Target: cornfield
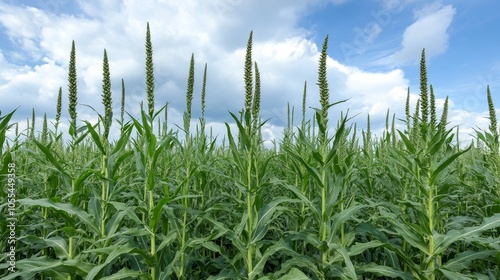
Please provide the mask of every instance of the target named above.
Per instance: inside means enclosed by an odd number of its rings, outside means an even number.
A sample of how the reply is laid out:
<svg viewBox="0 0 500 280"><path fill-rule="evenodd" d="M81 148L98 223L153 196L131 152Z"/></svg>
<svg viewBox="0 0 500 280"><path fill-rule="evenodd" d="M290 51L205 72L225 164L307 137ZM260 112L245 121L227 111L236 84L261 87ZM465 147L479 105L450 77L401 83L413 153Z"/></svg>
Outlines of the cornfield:
<svg viewBox="0 0 500 280"><path fill-rule="evenodd" d="M106 50L103 58L102 113L97 113L99 122L77 121L77 90L75 42L71 49L68 75L69 131L60 131L62 87L59 91L53 128L48 125L46 114L41 129L35 129L35 111L26 131L18 131L18 124L11 121L16 111L0 115L0 179L3 190L0 209L5 219L0 220L2 252L0 266L2 279L250 279L500 279L500 166L498 129L491 93L487 88L490 130L477 130L474 141L467 147L460 145L457 127L447 127L447 101L441 117L437 117L433 88L428 89L424 49L421 58L420 100L412 113L409 107L409 88L405 119L398 120L388 112L384 134L375 138L368 125L359 136L349 113L335 111L336 106L346 100L331 102L326 72L328 37L324 40L318 68L318 79L320 108L313 108L314 118L306 119L307 82L304 86L301 122L295 125L292 107L283 136L271 149L264 146L261 129L266 122L260 116L260 76L258 64L252 60L252 32L249 37L244 65L245 103L241 111L229 114L238 127L235 131L226 123L227 133L221 145L207 130L204 113L207 64L204 69L201 114L196 133L190 133L195 61L192 55L187 80L184 124L175 129L167 127L167 105L155 111L153 52L148 24L146 35L146 91L148 108L133 116L124 111L126 88L122 79L121 115L113 120L110 72ZM119 138L111 139L108 133L113 125L120 128ZM406 129L396 130L395 121L401 121ZM15 129L15 137L6 137ZM334 111L339 117L329 117Z"/></svg>

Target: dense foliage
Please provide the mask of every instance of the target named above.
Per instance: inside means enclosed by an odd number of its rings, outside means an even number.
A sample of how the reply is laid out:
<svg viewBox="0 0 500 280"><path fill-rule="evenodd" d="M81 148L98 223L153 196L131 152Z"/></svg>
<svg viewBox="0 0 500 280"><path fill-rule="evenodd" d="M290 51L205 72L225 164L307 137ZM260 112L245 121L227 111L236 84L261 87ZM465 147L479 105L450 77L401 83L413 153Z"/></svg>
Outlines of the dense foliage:
<svg viewBox="0 0 500 280"><path fill-rule="evenodd" d="M230 114L237 127L235 132L227 125L227 135L221 146L205 129L204 107L207 65L204 70L200 125L196 134L184 133L167 127L166 106L155 112L152 50L148 24L146 37L147 109L138 116L129 116L130 122L124 122L125 85L122 79L121 117L114 124L120 126L121 135L116 139L107 139L112 120L109 69L106 51L103 60L103 112L96 125L86 121L76 126L76 93L75 46L73 41L69 69L70 137L65 137L58 128L61 111L61 89L55 103L57 107L55 129L48 128L46 117L41 132L35 133L34 120L26 132L20 132L11 120L15 112L0 116L0 182L7 194L9 166L16 164L16 273L9 273L7 252L1 252L1 279L365 279L500 279L500 170L499 143L495 112L489 87L487 91L491 123L489 131L477 131L475 143L463 149L456 140L457 128L447 128L447 107L438 123L432 86L428 102L424 50L421 61L421 99L412 115L407 101L404 132L395 129L396 118L387 116L386 129L382 137L371 136L370 125L359 136L347 113L337 113L332 103L326 73L328 37L324 41L318 68L318 82L321 108L317 108L313 119L307 121L305 98L307 87L305 82L301 124L295 125L291 115L283 137L272 150L264 147L261 134L260 103L260 77L256 63L252 62L252 32L249 37L245 62L245 104L239 115ZM187 109L184 115L184 131L190 130L195 64L191 56L186 96ZM0 222L2 248L8 248L9 224L3 218ZM0 208L2 215L7 212L8 198L2 196ZM8 129L16 130L14 139L6 139ZM336 124L331 124L332 114L341 116Z"/></svg>

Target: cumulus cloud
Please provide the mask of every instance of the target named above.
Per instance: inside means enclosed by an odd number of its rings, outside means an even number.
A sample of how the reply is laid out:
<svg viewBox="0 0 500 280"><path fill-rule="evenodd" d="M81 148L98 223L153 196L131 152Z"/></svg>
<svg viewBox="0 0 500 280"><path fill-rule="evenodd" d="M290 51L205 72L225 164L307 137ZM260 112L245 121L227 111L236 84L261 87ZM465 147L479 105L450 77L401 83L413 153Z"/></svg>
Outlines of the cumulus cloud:
<svg viewBox="0 0 500 280"><path fill-rule="evenodd" d="M449 38L448 30L452 22L456 11L452 5L441 6L438 4L434 4L414 12L416 18L415 22L406 28L403 35L402 44L402 48L392 56L392 63L396 65L401 65L418 62L422 49L426 48L426 57L429 58L443 53L447 50Z"/></svg>
<svg viewBox="0 0 500 280"><path fill-rule="evenodd" d="M287 0L265 1L217 0L213 2L191 1L141 1L137 0L111 1L78 1L80 14L56 14L30 7L18 7L0 3L0 22L12 44L35 59L35 63L26 65L10 61L0 52L0 96L3 112L22 106L16 115L17 120L29 119L33 106L41 116L45 111L51 119L55 113L56 97L59 87L63 87L63 106L67 105L67 68L72 39L76 44L76 57L79 99L79 117L96 121L96 114L82 104L87 104L101 112L102 63L103 49L108 50L115 116L119 115L119 103L122 78L126 83L126 110L137 117L140 102L146 100L145 93L144 46L146 22L150 22L154 56L157 110L168 102L170 127L182 123L182 113L185 108L185 93L191 53L195 54L195 96L193 102L193 117L197 118L200 113L201 80L204 64L208 64L206 122L216 135L225 135L225 122L231 122L228 111L236 113L242 108L244 95L243 76L245 49L250 30L254 31L253 58L258 63L262 81L262 118L270 119L263 132L269 141L278 138L287 119L287 105L295 106L297 115L301 107L304 82L307 81L307 106L318 107L317 67L320 48L308 37L309 31L296 26L305 9L323 4L316 0L291 2ZM360 114L355 120L361 129L368 113L373 121L382 125L388 108L399 116L403 115L408 82L400 69L387 72L370 72L342 64L331 58L327 59L331 102L348 99L346 103L332 108L332 121L350 107L350 115ZM418 19L405 33L404 47L399 55L400 59L410 56L416 28L440 25L443 34L449 25L441 18L447 15L450 22L455 10L450 5L436 11L418 15ZM68 118L67 109L63 108L63 120ZM412 106L416 101L417 95L411 94ZM428 46L431 55L437 49ZM337 0L330 3L339 4L347 2Z"/></svg>

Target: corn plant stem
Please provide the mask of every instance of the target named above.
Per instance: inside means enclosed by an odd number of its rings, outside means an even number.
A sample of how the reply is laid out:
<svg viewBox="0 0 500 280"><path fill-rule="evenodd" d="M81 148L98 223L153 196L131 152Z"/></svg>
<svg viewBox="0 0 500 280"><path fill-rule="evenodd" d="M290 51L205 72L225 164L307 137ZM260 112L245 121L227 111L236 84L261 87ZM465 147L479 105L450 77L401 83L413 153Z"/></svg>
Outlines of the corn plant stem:
<svg viewBox="0 0 500 280"><path fill-rule="evenodd" d="M48 217L48 209L44 207L43 209L42 207L42 216L44 221L47 221ZM43 239L44 237L44 240L47 236L47 230L44 226L42 232ZM42 256L48 256L48 250L47 248L43 248L42 252ZM48 195L48 184L46 180L44 186L44 187L46 195ZM42 272L41 275L41 279L45 279L45 273Z"/></svg>
<svg viewBox="0 0 500 280"><path fill-rule="evenodd" d="M156 261L156 243L155 228L151 228L150 243L150 252L154 260ZM150 190L148 191L149 199L149 211L150 217L151 217L154 206L153 191L154 190ZM154 264L151 268L151 275L152 279L156 279L156 268Z"/></svg>
<svg viewBox="0 0 500 280"><path fill-rule="evenodd" d="M73 252L74 250L73 245L74 247L73 243L73 239L75 239L71 236L70 238L69 236L69 249L68 247L69 254L69 258L70 260L74 258L74 254ZM69 280L73 280L74 278L75 277L71 274L69 274L67 278Z"/></svg>
<svg viewBox="0 0 500 280"><path fill-rule="evenodd" d="M431 257L429 261L429 268L431 268L431 274L429 279L434 280L435 278L434 269L435 265L434 260L434 233L433 235L434 227L434 222L433 218L434 208L434 197L433 186L430 185L428 180L427 182L428 191L427 204L427 214L429 221L429 229L430 233L429 240L429 256Z"/></svg>
<svg viewBox="0 0 500 280"><path fill-rule="evenodd" d="M146 175L144 185L144 200L145 202L148 201L148 192L149 188L148 181L149 172L151 167L150 168L150 163L148 159L146 159L145 172ZM143 213L142 219L143 223L146 223L146 218L148 213L144 212Z"/></svg>
<svg viewBox="0 0 500 280"><path fill-rule="evenodd" d="M408 245L409 245L405 238L404 240L403 238L402 245L402 251L407 254L409 253L409 249ZM405 188L403 190L403 201L406 201L408 198L407 186L405 184ZM402 212L404 217L407 217L407 208L404 204L402 207ZM408 264L405 262L403 265L403 270L404 272L408 271Z"/></svg>
<svg viewBox="0 0 500 280"><path fill-rule="evenodd" d="M103 179L101 193L101 238L105 240L106 234L106 227L107 205L109 189L109 186L107 166L107 155L103 155L101 159L101 174L103 175ZM99 257L98 263L99 265L103 262L103 257L102 253Z"/></svg>
<svg viewBox="0 0 500 280"><path fill-rule="evenodd" d="M202 181L200 178L198 181L198 185L200 186L199 192L200 190L201 196L201 202L199 208L201 209L205 209L205 192L203 184L202 186ZM200 231L203 236L207 235L206 234L206 228L204 224L202 224L200 228ZM207 257L209 253L206 248L203 248L202 251L202 256L203 258Z"/></svg>
<svg viewBox="0 0 500 280"><path fill-rule="evenodd" d="M327 236L327 227L326 206L326 201L327 197L326 190L326 170L323 166L321 173L321 180L323 185L321 189L321 226L320 239L322 243L326 242ZM322 251L321 255L322 257L322 263L325 264L327 263L327 251Z"/></svg>
<svg viewBox="0 0 500 280"><path fill-rule="evenodd" d="M46 207L42 208L42 216L44 221L47 221L48 217L48 208L44 208ZM45 193L47 196L49 195L48 190L48 183L46 180L44 185ZM43 227L42 234L43 238L46 238L47 236L47 231L46 227ZM45 256L48 254L47 248L44 248L42 251L42 255Z"/></svg>
<svg viewBox="0 0 500 280"><path fill-rule="evenodd" d="M187 212L188 211L184 210L183 217L182 233L181 242L181 251L182 249L180 260L180 269L179 278L182 279L183 279L185 272L185 247L187 235L187 228L186 226L188 221L187 220Z"/></svg>
<svg viewBox="0 0 500 280"><path fill-rule="evenodd" d="M304 219L306 211L304 202L302 202L301 205L301 216L303 219L301 227L302 230L304 230L308 227L307 226L303 221L306 219ZM307 197L307 190L305 182L302 182L302 194ZM306 242L302 242L302 254L305 254L306 252Z"/></svg>
<svg viewBox="0 0 500 280"><path fill-rule="evenodd" d="M253 196L251 180L252 170L252 155L251 151L248 157L247 168L247 210L248 214L247 225L248 230L247 261L247 265L248 273L251 273L253 269L253 247L251 243L252 239L253 229L253 200L254 202Z"/></svg>
<svg viewBox="0 0 500 280"><path fill-rule="evenodd" d="M300 219L296 219L295 222L295 231L299 232L302 228L302 224ZM295 186L298 186L299 182L299 178L296 174L295 176ZM296 242L294 246L296 251L298 251L299 246L299 242ZM303 217L303 207L301 203L301 213L300 211L301 217Z"/></svg>
<svg viewBox="0 0 500 280"><path fill-rule="evenodd" d="M182 204L184 209L183 212L182 237L181 235L181 248L180 269L179 278L184 280L185 266L185 252L186 248L185 247L187 240L187 222L188 224L187 215L187 208L189 207L189 203L188 198L184 197L182 200ZM190 160L186 160L186 178L183 185L182 190L182 195L186 197L189 193L189 181L191 170L191 164ZM186 143L187 147L186 150L187 158L189 158L190 150L191 152L190 146L190 142L187 138Z"/></svg>
<svg viewBox="0 0 500 280"><path fill-rule="evenodd" d="M71 183L72 191L72 195L70 199L71 203L76 206L77 199L76 194L76 190L75 171L73 166L72 173L72 178ZM69 239L68 252L69 258L70 260L74 259L74 237L70 235ZM72 162L76 162L76 153L75 146L73 145L71 146ZM67 279L70 280L74 279L74 276L70 274L71 275L68 275ZM73 144L75 141L75 136L73 136Z"/></svg>
<svg viewBox="0 0 500 280"><path fill-rule="evenodd" d="M342 246L346 246L345 239L345 223L341 223L341 242ZM340 212L343 212L344 210L344 204L345 203L341 202L341 207ZM344 197L340 198L343 199L343 198Z"/></svg>
<svg viewBox="0 0 500 280"><path fill-rule="evenodd" d="M154 206L154 199L153 197L154 183L151 187L149 183L150 182L149 177L151 173L150 171L152 167L151 164L149 152L149 149L146 149L146 154L145 152L146 158L145 170L144 193L144 201L148 203L147 212L144 212L142 220L145 226L147 226L146 217L152 217L152 214ZM153 258L156 259L156 250L155 229L151 228L150 231L150 252ZM156 279L156 268L154 263L150 268L150 274L152 279Z"/></svg>

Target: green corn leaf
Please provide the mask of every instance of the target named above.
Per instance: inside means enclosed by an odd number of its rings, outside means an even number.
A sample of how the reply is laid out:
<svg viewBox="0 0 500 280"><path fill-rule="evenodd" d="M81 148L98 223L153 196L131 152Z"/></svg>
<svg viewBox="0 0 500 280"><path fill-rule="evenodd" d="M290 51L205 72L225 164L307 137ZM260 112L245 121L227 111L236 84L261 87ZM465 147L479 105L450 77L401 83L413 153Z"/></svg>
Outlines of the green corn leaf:
<svg viewBox="0 0 500 280"><path fill-rule="evenodd" d="M357 276L355 268L346 249L342 246L336 246L335 251L336 251L342 256L345 266L345 274L344 276L348 279L356 280Z"/></svg>
<svg viewBox="0 0 500 280"><path fill-rule="evenodd" d="M105 156L106 152L102 144L101 138L95 130L94 126L90 123L91 122L86 121L85 122L87 126L87 129L90 134L92 139L101 153Z"/></svg>
<svg viewBox="0 0 500 280"><path fill-rule="evenodd" d="M239 120L233 113L229 112L229 113L233 119L234 119L239 130L239 134L241 137L240 141L241 139L243 146L243 147L248 148L251 146L251 142L250 135L247 134L247 130L245 129L243 125ZM245 115L247 118L251 115L247 112ZM228 130L228 134L229 136L229 132ZM248 124L248 119L247 122Z"/></svg>
<svg viewBox="0 0 500 280"><path fill-rule="evenodd" d="M266 263L269 257L277 252L288 254L296 254L283 240L279 240L279 241L272 245L268 248L266 250L262 256L255 265L254 269L248 274L248 277L251 278L255 277L261 274Z"/></svg>
<svg viewBox="0 0 500 280"><path fill-rule="evenodd" d="M215 243L212 241L206 241L201 244L203 247L213 252L218 252L216 253L222 254L220 246Z"/></svg>
<svg viewBox="0 0 500 280"><path fill-rule="evenodd" d="M289 273L277 279L280 280L310 280L310 278L297 268L292 268Z"/></svg>
<svg viewBox="0 0 500 280"><path fill-rule="evenodd" d="M374 248L380 247L380 246L384 245L384 243L378 240L372 240L372 241L361 243L358 242L348 248L348 253L350 257L352 257L360 254L364 252L369 249Z"/></svg>
<svg viewBox="0 0 500 280"><path fill-rule="evenodd" d="M76 179L74 183L75 184L75 188L77 191L81 189L82 188L84 183L87 178L96 173L96 171L91 169L85 169Z"/></svg>
<svg viewBox="0 0 500 280"><path fill-rule="evenodd" d="M120 257L125 254L137 254L143 257L143 258L149 266L153 265L154 261L150 254L141 249L132 247L129 245L125 245L119 246L114 247L110 254L107 257L103 264L99 265L95 267L90 271L85 279L88 280L101 279L102 275L101 274L104 268L114 262Z"/></svg>
<svg viewBox="0 0 500 280"><path fill-rule="evenodd" d="M433 170L430 178L430 182L432 185L435 181L435 180L445 168L449 166L457 158L461 155L467 152L471 149L472 146L469 146L468 148L459 152L453 154L447 157L439 162L437 168Z"/></svg>
<svg viewBox="0 0 500 280"><path fill-rule="evenodd" d="M281 268L273 275L277 278L281 275L287 276L284 274L298 268L304 268L303 271L309 271L313 272L316 276L318 278L324 277L324 275L319 269L313 259L304 255L297 254L280 265Z"/></svg>
<svg viewBox="0 0 500 280"><path fill-rule="evenodd" d="M413 144L404 133L399 130L398 131L398 132L405 145L405 146L407 149L411 154L415 154L416 153L416 149L414 145Z"/></svg>
<svg viewBox="0 0 500 280"><path fill-rule="evenodd" d="M107 222L105 226L107 235L112 235L116 233L122 226L123 228L122 222L124 218L124 217L134 215L136 214L130 209L120 211L114 214L113 215Z"/></svg>
<svg viewBox="0 0 500 280"><path fill-rule="evenodd" d="M457 255L452 259L445 263L442 267L447 270L454 272L458 272L462 270L468 269L473 261L486 259L491 256L496 254L496 252L491 250L487 250L483 251L466 251L461 253Z"/></svg>
<svg viewBox="0 0 500 280"><path fill-rule="evenodd" d="M69 255L68 246L66 240L59 236L55 236L44 240L46 245L49 247L53 248L55 252L59 259L69 259Z"/></svg>
<svg viewBox="0 0 500 280"><path fill-rule="evenodd" d="M133 128L132 124L128 123L123 126L123 128L120 137L116 143L111 154L115 154L121 151L125 148L129 141Z"/></svg>
<svg viewBox="0 0 500 280"><path fill-rule="evenodd" d="M488 230L500 227L500 213L497 213L490 217L484 218L483 223L480 225L471 227L467 227L459 231L455 230L449 231L444 237L440 243L436 243L436 248L439 248L439 252L443 251L447 248L453 243L459 240L467 240L467 238L472 238L478 236L484 232Z"/></svg>
<svg viewBox="0 0 500 280"><path fill-rule="evenodd" d="M414 228L410 228L405 224L400 221L395 221L397 222L392 222L393 225L400 236L414 247L419 249L423 254L429 255L428 247L426 243L423 239L422 237L422 233L417 233L412 229Z"/></svg>
<svg viewBox="0 0 500 280"><path fill-rule="evenodd" d="M351 206L341 212L334 215L332 221L333 219L332 224L333 234L337 234L341 227L341 225L358 213L358 211L362 209L367 207L367 205L351 205Z"/></svg>
<svg viewBox="0 0 500 280"><path fill-rule="evenodd" d="M306 204L308 207L309 211L312 211L314 218L315 216L317 220L320 220L321 214L320 210L318 209L316 205L312 202L295 186L288 185L284 185L283 187L288 190L295 194L295 195L300 201L302 203Z"/></svg>
<svg viewBox="0 0 500 280"><path fill-rule="evenodd" d="M4 145L6 137L6 133L9 128L9 123L12 117L17 109L8 114L3 116L1 116L1 111L0 113L0 156L2 155L1 150L2 152L2 148Z"/></svg>
<svg viewBox="0 0 500 280"><path fill-rule="evenodd" d="M400 271L388 266L380 265L373 263L369 263L371 264L363 265L358 265L356 266L357 270L361 273L372 273L381 276L402 279L406 279L410 280L415 279L412 275L411 273L405 272Z"/></svg>
<svg viewBox="0 0 500 280"><path fill-rule="evenodd" d="M19 202L24 205L35 206L49 208L67 213L69 215L78 217L78 220L82 222L90 229L93 234L99 235L100 233L99 229L95 226L94 222L89 214L81 209L77 208L71 204L55 203L47 199L40 199L36 200L28 199L20 199Z"/></svg>
<svg viewBox="0 0 500 280"><path fill-rule="evenodd" d="M160 245L158 245L157 249L157 253L161 252L165 247L170 245L176 240L177 236L177 235L176 231L171 230L173 231L167 232L169 233L165 236L158 234L160 235L157 235L159 241L161 241Z"/></svg>
<svg viewBox="0 0 500 280"><path fill-rule="evenodd" d="M169 203L172 199L171 197L164 197L166 198L162 198L159 202L158 201L153 209L153 213L150 219L150 225L149 225L152 230L155 230L160 220L161 214L165 205L165 204Z"/></svg>
<svg viewBox="0 0 500 280"><path fill-rule="evenodd" d="M299 202L299 200L292 200L287 197L281 197L273 199L270 203L259 209L258 214L258 218L256 227L254 231L253 230L253 234L250 244L254 244L259 241L264 237L267 232L270 222L277 216L273 216L279 204L286 202L292 203Z"/></svg>
<svg viewBox="0 0 500 280"><path fill-rule="evenodd" d="M43 272L47 274L56 275L64 274L65 278L68 275L77 275L84 278L92 268L92 265L84 262L77 258L70 260L63 261L51 259L45 256L35 257L27 259L16 260L16 273L11 273L3 277L2 280L33 279L35 274Z"/></svg>
<svg viewBox="0 0 500 280"><path fill-rule="evenodd" d="M323 188L324 187L322 182L320 173L318 169L314 167L309 164L299 155L292 151L287 147L284 147L284 150L291 156L305 167L308 172L319 186L319 188Z"/></svg>
<svg viewBox="0 0 500 280"><path fill-rule="evenodd" d="M457 272L450 271L443 268L440 268L439 270L447 279L452 280L469 280L478 279L476 278L471 278Z"/></svg>
<svg viewBox="0 0 500 280"><path fill-rule="evenodd" d="M60 161L55 159L51 151L44 145L36 140L33 140L34 142L37 146L51 163L60 173L69 178L70 178L70 176L62 166L61 167Z"/></svg>
<svg viewBox="0 0 500 280"><path fill-rule="evenodd" d="M129 279L151 279L151 275L147 273L140 272L128 269L129 268L124 268L118 271L118 272L111 275L100 278L100 280L110 280Z"/></svg>

